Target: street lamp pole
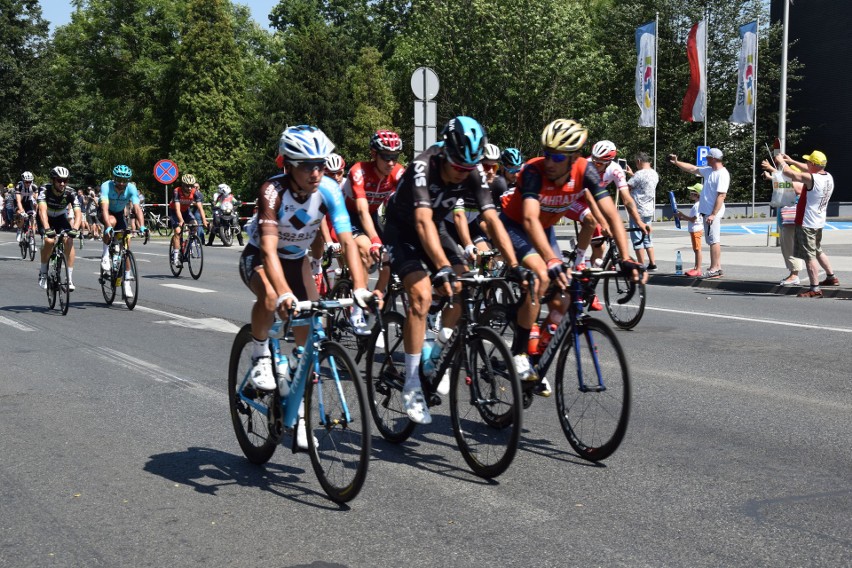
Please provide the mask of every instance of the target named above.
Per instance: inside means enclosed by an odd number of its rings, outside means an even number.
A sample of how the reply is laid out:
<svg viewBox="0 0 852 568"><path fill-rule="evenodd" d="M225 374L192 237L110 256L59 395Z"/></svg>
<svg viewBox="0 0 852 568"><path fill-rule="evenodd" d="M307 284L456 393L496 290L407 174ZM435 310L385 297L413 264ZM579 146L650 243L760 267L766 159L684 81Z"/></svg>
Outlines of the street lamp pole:
<svg viewBox="0 0 852 568"><path fill-rule="evenodd" d="M781 71L780 92L779 115L779 126L778 135L780 146L780 151L786 154L786 108L787 86L788 43L789 8L790 0L784 0L783 23L782 50Z"/></svg>

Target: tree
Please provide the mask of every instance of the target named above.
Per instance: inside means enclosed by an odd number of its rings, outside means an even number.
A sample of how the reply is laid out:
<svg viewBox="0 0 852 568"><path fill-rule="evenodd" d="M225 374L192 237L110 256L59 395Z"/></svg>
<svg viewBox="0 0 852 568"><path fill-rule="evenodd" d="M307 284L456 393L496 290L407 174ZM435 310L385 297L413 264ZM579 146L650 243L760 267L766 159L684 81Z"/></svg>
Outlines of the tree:
<svg viewBox="0 0 852 568"><path fill-rule="evenodd" d="M346 80L352 91L354 110L350 126L346 127L343 142L337 151L352 161L369 159L367 142L375 131L381 128L393 129L392 117L396 109L396 105L386 71L381 64L381 55L377 49L365 47L361 49L361 54L356 64L350 67L347 73Z"/></svg>

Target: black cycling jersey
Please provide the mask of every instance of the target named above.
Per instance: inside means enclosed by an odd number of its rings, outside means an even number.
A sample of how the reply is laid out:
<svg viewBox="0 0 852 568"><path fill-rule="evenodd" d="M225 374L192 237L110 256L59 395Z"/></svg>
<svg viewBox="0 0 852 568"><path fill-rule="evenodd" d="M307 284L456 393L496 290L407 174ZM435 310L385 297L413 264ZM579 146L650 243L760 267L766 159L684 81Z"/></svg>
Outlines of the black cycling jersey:
<svg viewBox="0 0 852 568"><path fill-rule="evenodd" d="M501 199L503 195L509 191L506 179L498 174L490 184L490 188L493 200L497 208L501 209Z"/></svg>
<svg viewBox="0 0 852 568"><path fill-rule="evenodd" d="M63 192L55 193L52 184L48 183L40 188L38 195L38 203L45 203L47 206L47 213L48 217L58 217L66 215L66 209L69 204L75 209L80 209L80 204L76 192L73 188L67 187Z"/></svg>
<svg viewBox="0 0 852 568"><path fill-rule="evenodd" d="M37 185L33 182L29 183L29 186L22 181L19 181L16 186L15 190L15 194L21 196L21 204L24 209L27 210L31 208L35 205L39 189Z"/></svg>

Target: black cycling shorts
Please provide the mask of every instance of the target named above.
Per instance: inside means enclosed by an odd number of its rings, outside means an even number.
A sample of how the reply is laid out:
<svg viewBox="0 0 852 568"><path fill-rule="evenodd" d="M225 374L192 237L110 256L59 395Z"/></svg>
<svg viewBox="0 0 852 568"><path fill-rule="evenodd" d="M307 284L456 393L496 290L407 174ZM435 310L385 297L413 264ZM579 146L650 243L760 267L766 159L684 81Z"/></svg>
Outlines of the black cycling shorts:
<svg viewBox="0 0 852 568"><path fill-rule="evenodd" d="M391 269L402 279L409 274L420 271L435 273L440 267L434 265L423 247L418 236L413 228L401 228L396 226L395 222L388 219L384 232L384 243L388 249ZM459 252L459 247L448 233L443 222L438 222L437 227L441 246L451 265L459 265L466 266Z"/></svg>

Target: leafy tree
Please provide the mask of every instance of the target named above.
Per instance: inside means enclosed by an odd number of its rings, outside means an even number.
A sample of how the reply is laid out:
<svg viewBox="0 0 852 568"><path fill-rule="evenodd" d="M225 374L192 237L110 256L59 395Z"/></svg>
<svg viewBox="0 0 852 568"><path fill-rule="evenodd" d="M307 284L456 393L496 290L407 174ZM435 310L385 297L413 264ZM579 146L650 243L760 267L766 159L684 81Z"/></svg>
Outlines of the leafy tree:
<svg viewBox="0 0 852 568"><path fill-rule="evenodd" d="M346 82L352 90L354 113L351 120L351 125L346 128L343 142L337 151L348 158L351 162L369 159L369 154L367 142L375 131L381 128L393 129L392 118L396 105L386 71L381 64L379 51L374 48L362 48L360 56L356 64L350 67L346 77Z"/></svg>

